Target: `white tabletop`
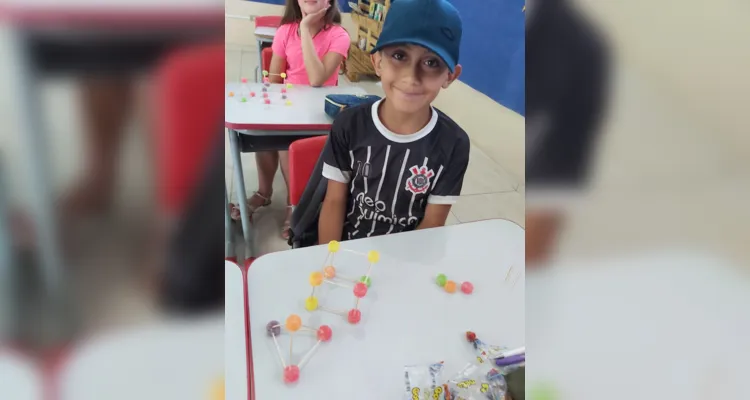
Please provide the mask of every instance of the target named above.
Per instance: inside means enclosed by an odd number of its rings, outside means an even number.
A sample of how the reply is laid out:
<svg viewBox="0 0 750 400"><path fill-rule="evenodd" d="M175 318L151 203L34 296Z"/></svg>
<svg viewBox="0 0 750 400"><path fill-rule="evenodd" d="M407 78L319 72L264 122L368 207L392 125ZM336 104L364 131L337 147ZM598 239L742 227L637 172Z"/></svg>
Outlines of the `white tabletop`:
<svg viewBox="0 0 750 400"><path fill-rule="evenodd" d="M225 387L227 399L239 399L244 400L248 398L248 371L246 347L246 333L245 329L246 313L244 293L245 286L243 273L238 265L225 260L225 350L224 354L225 360Z"/></svg>
<svg viewBox="0 0 750 400"><path fill-rule="evenodd" d="M263 85L259 83L247 83L244 87L239 83L226 84L225 93L225 126L231 129L243 130L302 131L328 131L333 120L324 112L325 97L330 94L347 94L362 95L366 94L364 89L354 86L340 86L315 88L303 85L295 85L286 91L287 100L291 101L291 105L286 105L282 97L281 89L287 87L281 84L272 84L268 89L269 97L271 104L266 105L262 96ZM250 91L255 92L255 97L248 97ZM241 102L244 93L247 102ZM230 92L235 95L230 97Z"/></svg>
<svg viewBox="0 0 750 400"><path fill-rule="evenodd" d="M164 322L113 333L90 339L75 349L61 368L59 379L60 400L131 400L135 399L150 400L176 399L187 400L206 400L216 384L224 375L224 312L217 315L197 320Z"/></svg>
<svg viewBox="0 0 750 400"><path fill-rule="evenodd" d="M43 380L40 371L32 360L12 352L6 350L0 349L0 399L27 400L39 400L43 399Z"/></svg>
<svg viewBox="0 0 750 400"><path fill-rule="evenodd" d="M509 346L524 345L524 230L512 222L501 220L488 220L440 228L345 242L334 258L339 273L354 276L364 275L367 266L366 257L346 250L363 252L378 250L382 258L372 271L372 287L361 303L362 321L357 325L351 325L339 316L322 312L308 313L304 308L304 299L310 295L309 273L321 269L327 253L327 246L318 246L269 254L257 259L248 272L249 307L253 353L255 395L258 400L299 399L314 393L331 400L359 398L399 399L404 391L404 366L445 361L446 378L456 373L476 356L465 338L465 331L472 330L487 343ZM329 324L334 332L331 342L323 344L302 371L299 382L291 387L282 382L282 369L272 341L266 334L266 324L271 320L284 321L291 313L300 314L304 324L315 328L321 324ZM319 296L320 305L341 309L350 308L354 305L351 291L343 288L324 289ZM457 282L470 281L475 285L474 295L448 294L433 282L438 272ZM294 358L298 361L314 341L300 336L294 343ZM517 284L505 283L506 274L512 265ZM288 340L282 335L281 346L288 353Z"/></svg>
<svg viewBox="0 0 750 400"><path fill-rule="evenodd" d="M550 385L556 388L560 399L602 399L621 400L632 399L635 390L639 399L750 399L750 387L747 383L747 356L750 352L750 314L747 310L750 303L750 278L746 272L733 268L723 260L697 254L672 253L597 262L578 262L530 271L526 281L526 289L529 295L527 305L527 336L528 358L527 391L538 385ZM621 391L623 385L631 389Z"/></svg>
<svg viewBox="0 0 750 400"><path fill-rule="evenodd" d="M261 26L263 27L257 27L254 32L255 36L260 36L266 38L272 38L276 35L277 28L273 27L265 27Z"/></svg>

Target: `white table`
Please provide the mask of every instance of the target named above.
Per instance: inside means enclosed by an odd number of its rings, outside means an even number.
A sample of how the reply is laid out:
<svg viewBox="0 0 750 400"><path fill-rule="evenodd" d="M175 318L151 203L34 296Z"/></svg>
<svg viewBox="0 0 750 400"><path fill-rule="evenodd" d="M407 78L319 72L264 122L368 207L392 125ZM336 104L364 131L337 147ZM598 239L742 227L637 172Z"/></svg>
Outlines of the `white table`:
<svg viewBox="0 0 750 400"><path fill-rule="evenodd" d="M273 84L267 89L272 103L268 105L263 103L262 92L263 84L247 83L247 89L256 93L256 97L247 97L247 102L241 102L242 83L230 83L225 86L225 125L228 129L238 196L245 247L246 258L254 257L251 223L245 200L247 193L245 187L240 154L240 135L244 135L247 143L253 152L268 150L286 150L293 141L301 138L327 134L333 121L324 111L325 97L330 94L366 94L363 88L352 86L322 87L318 88L302 85L295 85L287 90L287 99L292 102L288 107L282 99L281 89L286 87L280 84ZM235 94L230 97L230 92Z"/></svg>
<svg viewBox="0 0 750 400"><path fill-rule="evenodd" d="M248 369L248 346L246 332L246 319L247 313L245 293L245 275L241 267L234 263L225 260L225 339L224 343L225 349L224 353L225 361L225 378L226 398L230 400L234 399L241 400L248 399L249 380Z"/></svg>
<svg viewBox="0 0 750 400"><path fill-rule="evenodd" d="M424 364L444 360L446 377L454 374L474 358L474 351L465 339L465 331L471 330L488 343L510 346L524 345L524 230L512 222L501 220L489 220L440 228L345 242L335 258L339 273L355 277L365 273L366 257L343 250L380 251L381 259L372 270L372 287L361 303L362 321L357 325L351 325L340 317L322 312L307 313L304 308L304 299L310 294L309 273L321 269L327 253L327 246L317 246L269 254L257 259L248 272L249 307L254 370L254 393L258 400L298 399L307 396L337 400L357 398L400 399L404 390L404 366L411 364ZM281 367L272 341L266 336L266 324L271 320L283 321L292 313L301 315L304 324L315 327L321 324L329 324L334 332L332 341L321 346L302 371L299 382L291 387L282 383ZM433 282L437 273L444 273L459 284L466 279L475 285L475 293L469 296L460 293L448 294ZM349 290L334 287L327 296L319 295L320 304L335 308L353 307L353 296ZM314 341L301 338L295 341L294 353L297 362ZM518 274L515 286L504 281L511 265ZM288 340L281 340L282 347L288 352Z"/></svg>
<svg viewBox="0 0 750 400"><path fill-rule="evenodd" d="M722 259L694 253L672 252L609 260L563 263L549 268L530 270L526 282L527 300L527 391L541 384L554 386L559 393L558 399L604 399L619 400L632 399L635 392L640 399L750 399L750 387L747 383L747 356L750 352L750 312L750 278L745 270L734 268Z"/></svg>
<svg viewBox="0 0 750 400"><path fill-rule="evenodd" d="M19 105L21 128L19 135L24 141L25 160L30 173L30 188L33 194L29 206L36 234L42 269L43 288L53 303L61 304L66 301L67 293L62 256L59 247L57 220L53 206L57 196L50 190L53 186L48 174L50 168L45 125L40 116L39 84L44 74L56 72L84 75L104 64L111 68L113 64L128 61L127 59L113 60L109 54L101 54L97 49L104 45L109 48L122 45L124 39L139 39L139 43L144 44L143 38L161 44L169 42L184 44L191 41L204 41L210 37L221 37L223 30L223 2L216 0L173 0L161 1L139 0L114 0L105 2L94 0L8 0L1 7L0 22L10 26L12 52L15 60L11 63L14 87L7 88L15 93L15 100ZM65 59L57 58L55 63L45 62L43 56L58 53L63 45L77 48L76 56L71 55ZM77 58L85 53L85 61Z"/></svg>
<svg viewBox="0 0 750 400"><path fill-rule="evenodd" d="M0 399L27 400L43 400L43 389L44 381L42 377L41 372L37 366L32 360L5 349L0 349Z"/></svg>
<svg viewBox="0 0 750 400"><path fill-rule="evenodd" d="M90 339L74 349L60 371L58 381L60 400L131 400L135 399L152 400L172 399L191 400L206 400L217 381L225 374L225 327L224 314L220 314L198 320L167 322L115 332Z"/></svg>

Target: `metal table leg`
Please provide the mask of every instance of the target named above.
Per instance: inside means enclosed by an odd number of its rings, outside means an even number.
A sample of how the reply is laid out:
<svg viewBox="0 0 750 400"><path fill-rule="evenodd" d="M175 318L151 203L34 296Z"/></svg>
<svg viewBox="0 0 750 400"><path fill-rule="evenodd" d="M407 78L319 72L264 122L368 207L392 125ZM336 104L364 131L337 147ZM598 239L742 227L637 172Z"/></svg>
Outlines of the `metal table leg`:
<svg viewBox="0 0 750 400"><path fill-rule="evenodd" d="M258 65L256 77L256 83L262 81L263 61L262 52L263 48L263 44L264 42L260 40L256 41L258 48Z"/></svg>
<svg viewBox="0 0 750 400"><path fill-rule="evenodd" d="M238 193L238 204L240 209L243 235L245 243L245 258L248 259L254 257L253 240L253 233L250 221L250 215L247 206L247 193L245 187L244 178L241 160L239 137L239 133L231 129L227 129L230 141L230 148L232 155L234 169L235 183Z"/></svg>
<svg viewBox="0 0 750 400"><path fill-rule="evenodd" d="M231 225L231 221L229 204L229 197L227 191L226 182L224 186L225 192L225 258L235 257L235 250L234 250Z"/></svg>
<svg viewBox="0 0 750 400"><path fill-rule="evenodd" d="M0 342L6 342L11 340L14 332L13 328L17 321L15 290L18 283L15 275L16 269L12 249L10 231L10 222L7 216L9 206L7 199L8 188L4 179L6 170L0 158Z"/></svg>

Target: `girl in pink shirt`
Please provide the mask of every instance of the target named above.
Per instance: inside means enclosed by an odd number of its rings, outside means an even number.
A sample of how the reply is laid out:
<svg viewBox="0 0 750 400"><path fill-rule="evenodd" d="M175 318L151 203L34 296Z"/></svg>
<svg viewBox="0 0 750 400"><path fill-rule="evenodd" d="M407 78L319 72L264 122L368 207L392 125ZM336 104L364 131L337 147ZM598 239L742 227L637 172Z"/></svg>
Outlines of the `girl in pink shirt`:
<svg viewBox="0 0 750 400"><path fill-rule="evenodd" d="M316 86L336 86L338 79L338 73L342 62L347 56L350 43L350 37L346 30L340 26L341 16L335 0L287 0L281 24L275 35L272 47L273 51L269 77L272 83L281 83L280 72L287 72L286 82L294 84ZM271 204L272 186L277 167L280 166L288 189L288 175L289 167L287 151L268 151L255 153L259 177L259 188L247 201L251 213L262 207ZM291 214L291 208L287 197L286 217L282 231L282 238L288 239Z"/></svg>

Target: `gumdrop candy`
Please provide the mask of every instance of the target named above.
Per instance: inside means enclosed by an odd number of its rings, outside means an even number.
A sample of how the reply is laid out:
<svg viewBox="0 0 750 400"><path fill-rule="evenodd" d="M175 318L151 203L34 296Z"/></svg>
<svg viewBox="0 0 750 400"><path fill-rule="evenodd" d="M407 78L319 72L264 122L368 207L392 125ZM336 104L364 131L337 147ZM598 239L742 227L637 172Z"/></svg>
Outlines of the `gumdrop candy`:
<svg viewBox="0 0 750 400"><path fill-rule="evenodd" d="M446 283L447 279L446 275L442 274L438 274L436 278L436 282L440 287L444 287Z"/></svg>
<svg viewBox="0 0 750 400"><path fill-rule="evenodd" d="M298 366L294 365L290 365L284 368L284 382L287 383L293 383L297 381L299 379L300 373Z"/></svg>
<svg viewBox="0 0 750 400"><path fill-rule="evenodd" d="M324 268L324 274L325 278L330 279L334 278L336 275L336 271L335 267L331 266L328 266Z"/></svg>
<svg viewBox="0 0 750 400"><path fill-rule="evenodd" d="M357 324L361 319L361 311L357 309L353 309L349 311L348 316L348 322L352 324Z"/></svg>
<svg viewBox="0 0 750 400"><path fill-rule="evenodd" d="M360 282L364 283L367 287L368 289L371 285L371 278L366 276L361 276L359 280Z"/></svg>
<svg viewBox="0 0 750 400"><path fill-rule="evenodd" d="M301 324L301 319L298 315L294 314L292 314L287 318L286 323L285 325L287 330L291 332L296 332L301 327L302 323Z"/></svg>
<svg viewBox="0 0 750 400"><path fill-rule="evenodd" d="M380 256L378 252L373 250L374 251L369 251L367 255L368 261L373 264L378 262Z"/></svg>
<svg viewBox="0 0 750 400"><path fill-rule="evenodd" d="M308 297L305 301L305 309L309 311L313 311L317 309L318 307L318 301L316 297L312 296Z"/></svg>
<svg viewBox="0 0 750 400"><path fill-rule="evenodd" d="M326 325L323 325L318 328L317 332L317 336L318 340L326 342L330 340L332 336L332 331L330 327Z"/></svg>
<svg viewBox="0 0 750 400"><path fill-rule="evenodd" d="M267 324L266 328L268 336L275 336L280 334L280 331L281 327L279 322L274 320L272 320Z"/></svg>
<svg viewBox="0 0 750 400"><path fill-rule="evenodd" d="M367 285L361 282L357 282L354 286L353 291L354 295L359 298L365 297L367 293Z"/></svg>
<svg viewBox="0 0 750 400"><path fill-rule="evenodd" d="M455 293L456 289L457 289L456 285L457 284L453 281L448 280L445 285L444 288L446 292L451 293Z"/></svg>
<svg viewBox="0 0 750 400"><path fill-rule="evenodd" d="M467 281L468 282L463 282L461 286L461 291L465 294L470 294L472 293L474 289L473 284Z"/></svg>

